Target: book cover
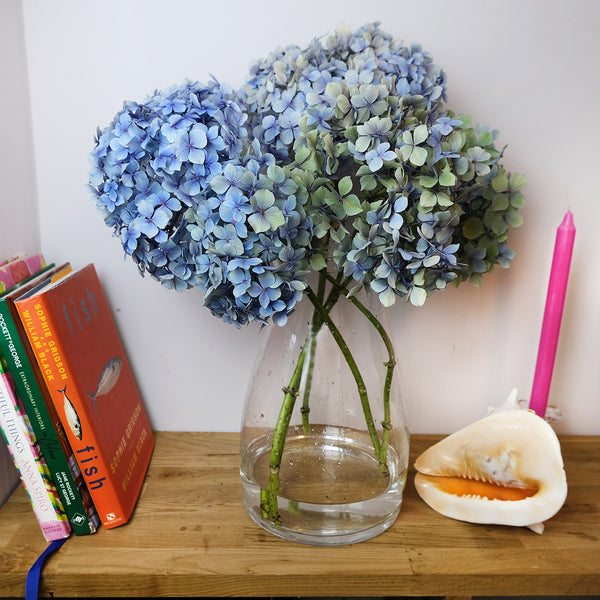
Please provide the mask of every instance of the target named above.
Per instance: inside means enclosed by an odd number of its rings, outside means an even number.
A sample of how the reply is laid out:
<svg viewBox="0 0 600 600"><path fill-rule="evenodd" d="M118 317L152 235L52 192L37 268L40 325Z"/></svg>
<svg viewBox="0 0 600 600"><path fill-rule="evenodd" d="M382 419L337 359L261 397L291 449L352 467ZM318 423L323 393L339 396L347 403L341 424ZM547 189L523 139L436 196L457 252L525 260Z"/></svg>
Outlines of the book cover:
<svg viewBox="0 0 600 600"><path fill-rule="evenodd" d="M15 304L47 386L104 527L111 528L124 524L131 516L137 501L154 446L153 434L117 328L94 266L91 264L42 289L21 296Z"/></svg>
<svg viewBox="0 0 600 600"><path fill-rule="evenodd" d="M59 497L43 458L40 453L29 425L27 415L16 395L11 376L0 359L0 427L33 509L46 541L62 539L69 536L71 528Z"/></svg>
<svg viewBox="0 0 600 600"><path fill-rule="evenodd" d="M99 525L99 518L88 491L57 413L43 379L14 304L15 299L35 288L40 284L65 271L67 265L45 269L33 279L9 292L0 296L0 352L7 361L17 392L30 419L31 426L41 452L45 460L74 533L79 536L94 533Z"/></svg>
<svg viewBox="0 0 600 600"><path fill-rule="evenodd" d="M35 254L37 255L18 257L7 261L0 266L0 293L4 292L20 282L41 270L46 264L45 260L42 254Z"/></svg>

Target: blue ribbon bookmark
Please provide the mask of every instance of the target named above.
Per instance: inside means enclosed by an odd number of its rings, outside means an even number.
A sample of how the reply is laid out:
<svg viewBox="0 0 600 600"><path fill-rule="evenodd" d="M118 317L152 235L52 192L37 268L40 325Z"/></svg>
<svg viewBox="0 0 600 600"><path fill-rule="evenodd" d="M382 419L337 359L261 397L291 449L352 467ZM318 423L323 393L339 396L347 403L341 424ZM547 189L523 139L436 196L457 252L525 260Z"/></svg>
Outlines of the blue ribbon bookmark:
<svg viewBox="0 0 600 600"><path fill-rule="evenodd" d="M43 553L38 558L30 569L27 575L25 593L25 600L38 600L38 596L39 582L43 565L47 557L62 546L68 538L52 541Z"/></svg>

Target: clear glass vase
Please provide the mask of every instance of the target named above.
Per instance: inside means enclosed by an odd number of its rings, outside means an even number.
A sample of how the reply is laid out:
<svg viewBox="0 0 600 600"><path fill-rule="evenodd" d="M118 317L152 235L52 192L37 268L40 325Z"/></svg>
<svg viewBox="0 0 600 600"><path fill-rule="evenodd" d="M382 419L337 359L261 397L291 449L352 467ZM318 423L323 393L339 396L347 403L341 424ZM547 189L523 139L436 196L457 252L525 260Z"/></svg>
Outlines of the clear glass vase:
<svg viewBox="0 0 600 600"><path fill-rule="evenodd" d="M343 291L334 287L329 290L322 289L302 300L284 327L272 326L247 394L241 433L241 472L244 505L254 521L277 536L300 543L319 545L353 544L371 538L387 529L395 520L400 510L407 471L409 436L403 413L398 383L398 368L389 336L389 325L386 312L375 293L348 300Z"/></svg>

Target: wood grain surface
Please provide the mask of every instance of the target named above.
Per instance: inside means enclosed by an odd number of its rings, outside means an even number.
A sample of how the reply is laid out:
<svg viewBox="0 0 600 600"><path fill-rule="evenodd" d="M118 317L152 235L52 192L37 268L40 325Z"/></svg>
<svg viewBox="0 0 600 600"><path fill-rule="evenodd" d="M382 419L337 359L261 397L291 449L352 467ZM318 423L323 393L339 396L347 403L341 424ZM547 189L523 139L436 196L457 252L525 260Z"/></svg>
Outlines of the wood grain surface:
<svg viewBox="0 0 600 600"><path fill-rule="evenodd" d="M242 505L238 465L238 435L229 433L200 433L160 432L156 434L156 448L134 516L128 524L112 530L101 530L92 536L73 537L47 561L41 581L40 597L271 597L378 596L581 595L600 594L600 436L564 436L560 438L569 486L567 501L559 513L547 523L542 536L524 528L477 525L447 519L427 507L416 495L411 467L400 517L386 533L361 544L331 548L305 546L284 541L262 530L249 519ZM21 486L0 511L0 597L24 596L26 573L46 545ZM411 439L411 462L421 452L440 436L414 435Z"/></svg>

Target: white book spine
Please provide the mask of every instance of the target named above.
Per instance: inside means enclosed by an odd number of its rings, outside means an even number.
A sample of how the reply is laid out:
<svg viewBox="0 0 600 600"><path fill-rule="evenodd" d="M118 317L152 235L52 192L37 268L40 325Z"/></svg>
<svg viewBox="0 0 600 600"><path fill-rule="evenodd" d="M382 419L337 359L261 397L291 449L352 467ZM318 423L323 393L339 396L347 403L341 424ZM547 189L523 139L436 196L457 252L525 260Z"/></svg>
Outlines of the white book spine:
<svg viewBox="0 0 600 600"><path fill-rule="evenodd" d="M36 517L47 541L51 541L68 537L71 527L66 517L58 495L53 488L48 469L38 451L34 439L27 422L27 418L19 404L12 388L12 383L8 374L0 372L0 425L11 455L28 495Z"/></svg>

